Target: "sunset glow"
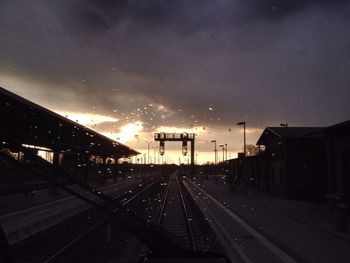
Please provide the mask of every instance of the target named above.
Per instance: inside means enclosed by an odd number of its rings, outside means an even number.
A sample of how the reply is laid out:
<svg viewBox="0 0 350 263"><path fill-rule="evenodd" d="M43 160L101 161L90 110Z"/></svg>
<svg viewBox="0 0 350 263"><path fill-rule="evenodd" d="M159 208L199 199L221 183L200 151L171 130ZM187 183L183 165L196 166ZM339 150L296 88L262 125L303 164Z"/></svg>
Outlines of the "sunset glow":
<svg viewBox="0 0 350 263"><path fill-rule="evenodd" d="M105 132L101 132L102 134L115 140L119 141L123 143L127 143L133 141L137 141L137 136L138 132L142 131L143 127L143 126L142 122L134 122L136 123L131 123L121 126L117 131Z"/></svg>
<svg viewBox="0 0 350 263"><path fill-rule="evenodd" d="M92 126L105 122L118 122L119 120L111 117L98 114L90 113L67 112L65 112L59 111L57 113L71 120L83 125Z"/></svg>

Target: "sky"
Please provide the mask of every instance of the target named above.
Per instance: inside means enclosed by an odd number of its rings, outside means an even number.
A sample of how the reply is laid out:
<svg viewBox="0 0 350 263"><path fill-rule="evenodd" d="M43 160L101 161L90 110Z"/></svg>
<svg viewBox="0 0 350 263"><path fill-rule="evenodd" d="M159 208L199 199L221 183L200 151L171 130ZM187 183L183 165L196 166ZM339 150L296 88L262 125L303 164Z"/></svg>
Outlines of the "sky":
<svg viewBox="0 0 350 263"><path fill-rule="evenodd" d="M243 139L242 128L235 123L242 121L247 123L247 144L255 144L263 129L268 126L277 126L286 122L291 126L326 126L349 119L350 109L350 0L264 0L183 0L175 1L153 0L148 1L130 0L63 0L59 1L37 0L0 0L0 86L145 153L149 143L151 151L158 145L153 141L153 132L196 132L196 146L198 163L214 160L212 140L217 140L218 145L228 143L229 158L243 150ZM181 145L169 143L165 146L169 160L175 162L186 162L188 157L181 157Z"/></svg>

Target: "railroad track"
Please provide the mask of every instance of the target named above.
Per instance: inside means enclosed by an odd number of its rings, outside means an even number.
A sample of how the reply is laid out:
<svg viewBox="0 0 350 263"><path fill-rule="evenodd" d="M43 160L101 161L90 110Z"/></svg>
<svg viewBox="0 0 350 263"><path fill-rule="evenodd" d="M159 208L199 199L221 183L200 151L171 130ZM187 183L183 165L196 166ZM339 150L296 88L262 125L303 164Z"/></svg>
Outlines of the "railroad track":
<svg viewBox="0 0 350 263"><path fill-rule="evenodd" d="M204 213L198 205L196 201L188 191L184 184L185 179L183 179L179 174L172 174L168 182L163 199L162 205L160 209L156 223L167 230L171 232L183 241L183 243L187 249L197 251L214 251L223 255L226 254L224 249L210 225Z"/></svg>
<svg viewBox="0 0 350 263"><path fill-rule="evenodd" d="M187 248L194 250L197 250L194 233L192 225L192 218L190 218L182 188L180 184L179 179L175 173L170 176L170 177L161 209L158 217L157 224L161 226L165 229L171 232L183 240Z"/></svg>
<svg viewBox="0 0 350 263"><path fill-rule="evenodd" d="M130 250L130 246L134 247L133 254L128 254L127 259L130 255L139 258L149 253L149 249L138 241L128 245L124 241L132 239L129 234L109 217L97 209L91 210L64 223L55 227L53 231L49 230L31 244L15 251L16 262L44 262L48 263L59 262L74 262L78 260L84 262L111 262L109 256L115 260L115 256L123 258L125 251ZM217 242L212 230L194 201L184 186L181 178L172 173L165 187L159 177L151 181L115 193L113 199L118 203L124 206L130 211L134 212L148 221L152 221L180 238L187 249L201 251L209 250L222 252L222 247ZM117 244L106 240L114 237L118 240ZM111 248L107 246L113 244Z"/></svg>
<svg viewBox="0 0 350 263"><path fill-rule="evenodd" d="M47 263L58 262L66 261L66 256L83 241L95 235L101 228L105 227L107 231L105 230L102 238L104 239L108 238L105 233L108 232L108 224L109 216L106 216L104 213L93 208L48 230L29 240L13 248L13 251L15 262L43 262ZM116 193L111 197L115 202L125 206L133 201L146 192L155 184L160 180L156 178L142 184L137 184ZM100 249L98 242L99 238L96 238L96 249ZM101 257L98 262L103 262Z"/></svg>

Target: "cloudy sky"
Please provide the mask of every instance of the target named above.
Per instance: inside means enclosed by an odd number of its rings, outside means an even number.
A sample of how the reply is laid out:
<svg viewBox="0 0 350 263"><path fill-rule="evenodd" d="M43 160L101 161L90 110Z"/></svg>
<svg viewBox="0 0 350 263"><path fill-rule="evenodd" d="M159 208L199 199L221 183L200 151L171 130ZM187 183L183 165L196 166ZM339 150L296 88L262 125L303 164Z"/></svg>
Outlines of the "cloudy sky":
<svg viewBox="0 0 350 263"><path fill-rule="evenodd" d="M152 141L152 132L165 131L191 131L197 133L198 162L213 160L211 140L217 139L218 144L227 143L232 158L242 149L242 130L235 124L239 121L246 121L248 129L248 143L255 144L263 128L286 122L291 126L324 126L350 119L350 1L342 0L181 0L175 1L153 0L148 1L132 0L64 0L58 1L40 0L0 0L0 85L5 88L142 151L147 150L147 141ZM177 163L180 156L180 145L168 145L169 158Z"/></svg>

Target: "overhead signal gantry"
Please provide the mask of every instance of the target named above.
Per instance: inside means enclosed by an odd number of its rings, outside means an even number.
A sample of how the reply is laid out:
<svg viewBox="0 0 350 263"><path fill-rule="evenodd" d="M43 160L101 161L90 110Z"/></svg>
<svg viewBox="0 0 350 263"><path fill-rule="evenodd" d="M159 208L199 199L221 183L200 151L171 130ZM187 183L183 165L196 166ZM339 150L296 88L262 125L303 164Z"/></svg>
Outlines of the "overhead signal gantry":
<svg viewBox="0 0 350 263"><path fill-rule="evenodd" d="M185 157L186 156L188 152L188 147L187 143L190 142L191 144L191 151L190 155L191 159L191 174L194 175L195 171L194 167L195 163L195 158L194 160L195 152L195 134L193 133L166 133L162 132L160 133L155 133L154 136L154 140L160 142L159 151L160 155L164 155L165 151L165 141L181 141L182 143L182 153Z"/></svg>

